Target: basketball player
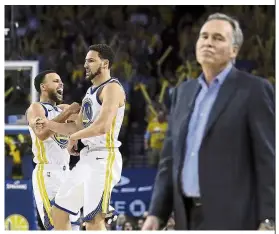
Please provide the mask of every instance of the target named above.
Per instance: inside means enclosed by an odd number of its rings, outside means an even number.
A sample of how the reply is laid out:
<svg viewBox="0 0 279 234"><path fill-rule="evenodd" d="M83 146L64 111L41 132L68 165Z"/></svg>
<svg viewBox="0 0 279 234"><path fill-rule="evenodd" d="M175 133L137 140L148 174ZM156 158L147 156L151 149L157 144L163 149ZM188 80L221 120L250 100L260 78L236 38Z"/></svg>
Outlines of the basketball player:
<svg viewBox="0 0 279 234"><path fill-rule="evenodd" d="M76 123L58 123L44 119L39 121L39 124L55 132L69 136L72 141L80 139L86 147L80 152L80 160L69 174L69 176L60 188L55 198L55 202L52 210L52 214L55 230L70 230L70 225L69 214L76 214L82 206L87 230L105 230L104 216L107 212L112 189L119 181L121 177L122 165L122 158L118 149L121 144L118 140L118 137L124 116L125 104L125 95L124 90L117 79L111 78L110 71L114 55L112 49L108 46L104 44L90 46L85 61L86 78L90 80L93 85L88 90L82 102L82 108Z"/></svg>
<svg viewBox="0 0 279 234"><path fill-rule="evenodd" d="M53 230L53 221L50 215L51 209L51 202L56 194L65 177L69 170L69 164L70 156L67 150L68 141L68 137L57 134L47 129L40 129L36 128L36 121L41 118L51 119L58 122L65 122L70 116L79 112L80 108L79 104L75 103L71 104L70 106L65 104L59 105L62 101L63 95L63 84L58 74L52 70L48 70L36 75L34 83L36 89L40 95L40 102L36 102L31 104L26 113L29 126L29 130L32 141L32 150L35 157L33 159L36 164L32 177L34 196L41 220L47 230ZM79 229L78 215L70 217L72 222L73 222L72 229L77 230Z"/></svg>
<svg viewBox="0 0 279 234"><path fill-rule="evenodd" d="M48 70L38 74L35 78L35 88L40 94L40 102L32 103L26 112L29 125L29 129L32 141L32 149L34 156L34 162L37 164L33 172L32 179L34 195L41 220L47 230L53 229L53 222L50 213L51 202L57 192L59 187L65 178L69 170L69 166L70 156L67 150L68 138L69 137L57 134L47 129L36 128L36 123L39 119L46 118L59 122L64 122L67 120L73 119L80 109L79 103L74 103L70 105L65 104L61 104L63 97L63 84L58 74L52 70ZM79 215L73 216L71 215L72 230L79 230ZM110 206L110 212L106 218L107 223L116 219L114 209ZM75 150L71 151L71 155L79 155Z"/></svg>

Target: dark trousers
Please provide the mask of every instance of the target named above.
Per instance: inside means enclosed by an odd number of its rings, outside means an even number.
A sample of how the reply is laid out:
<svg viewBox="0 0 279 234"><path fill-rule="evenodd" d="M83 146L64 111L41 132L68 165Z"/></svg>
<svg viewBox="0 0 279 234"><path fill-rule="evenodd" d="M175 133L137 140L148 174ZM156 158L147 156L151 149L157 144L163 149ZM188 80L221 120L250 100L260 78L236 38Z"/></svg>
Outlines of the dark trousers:
<svg viewBox="0 0 279 234"><path fill-rule="evenodd" d="M203 222L204 222L202 210L202 204L200 200L201 199L195 198L184 197L184 200L185 208L187 216L188 230L203 230Z"/></svg>

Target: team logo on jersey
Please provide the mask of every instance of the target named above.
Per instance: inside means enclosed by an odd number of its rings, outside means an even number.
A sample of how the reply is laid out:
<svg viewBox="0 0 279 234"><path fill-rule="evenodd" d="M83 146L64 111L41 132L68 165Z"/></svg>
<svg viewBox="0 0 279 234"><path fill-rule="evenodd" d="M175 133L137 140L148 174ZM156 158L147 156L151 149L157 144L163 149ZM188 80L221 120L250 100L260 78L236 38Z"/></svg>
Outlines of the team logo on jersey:
<svg viewBox="0 0 279 234"><path fill-rule="evenodd" d="M68 137L63 135L57 134L56 133L53 137L54 141L63 149L65 149L67 147L68 143Z"/></svg>
<svg viewBox="0 0 279 234"><path fill-rule="evenodd" d="M83 125L85 128L89 126L92 122L93 116L93 104L90 98L86 98L83 100L82 109L82 121Z"/></svg>

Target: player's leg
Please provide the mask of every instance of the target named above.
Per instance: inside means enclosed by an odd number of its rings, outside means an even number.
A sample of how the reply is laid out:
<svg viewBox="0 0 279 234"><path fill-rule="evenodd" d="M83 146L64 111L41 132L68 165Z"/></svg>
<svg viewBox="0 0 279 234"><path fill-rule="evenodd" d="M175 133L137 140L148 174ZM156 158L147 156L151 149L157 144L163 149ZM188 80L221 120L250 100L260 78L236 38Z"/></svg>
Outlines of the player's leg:
<svg viewBox="0 0 279 234"><path fill-rule="evenodd" d="M54 225L54 229L57 230L68 230L79 231L80 229L80 223L79 218L80 214L76 215L69 215L69 213L62 210L55 206L53 206L51 210L51 214L53 218ZM59 220L58 224L57 222L56 224L56 220Z"/></svg>
<svg viewBox="0 0 279 234"><path fill-rule="evenodd" d="M84 180L86 180L88 176L87 172L90 168L90 166L83 164L79 162L73 170L69 172L66 180L64 181L55 197L54 205L53 205L51 214L53 219L54 227L55 230L71 230L71 226L70 219L69 215L78 215L80 209L83 205L84 185L83 187Z"/></svg>
<svg viewBox="0 0 279 234"><path fill-rule="evenodd" d="M51 210L51 215L53 219L54 225L54 229L57 230L71 230L71 224L69 218L69 214L65 211L61 209L56 206L53 206Z"/></svg>
<svg viewBox="0 0 279 234"><path fill-rule="evenodd" d="M86 224L86 230L106 230L105 223L105 217L107 212L102 212L103 208L103 202L105 186L106 182L106 178L110 177L109 172L105 170L110 165L111 157L108 151L95 151L87 153L89 154L84 158L91 167L88 172L90 180L85 181L84 188L84 205L83 210L84 216L83 220Z"/></svg>
<svg viewBox="0 0 279 234"><path fill-rule="evenodd" d="M95 161L94 165L92 161L91 165L93 165L90 176L92 179L85 182L84 187L85 187L84 202L84 220L86 223L86 230L106 230L105 223L105 219L107 212L108 214L110 197L112 189L119 181L121 176L122 164L122 160L121 155L118 150L111 150L110 152L102 151L97 152L93 152L89 155L92 160L95 160ZM102 159L96 159L97 157Z"/></svg>
<svg viewBox="0 0 279 234"><path fill-rule="evenodd" d="M51 215L51 211L50 196L53 191L51 190L55 189L55 186L51 186L51 179L47 176L47 172L44 169L44 165L37 165L33 171L32 178L33 189L36 205L42 222L46 230L52 230L53 228L53 221Z"/></svg>
<svg viewBox="0 0 279 234"><path fill-rule="evenodd" d="M105 214L101 213L97 213L99 214L96 214L92 220L86 222L86 229L87 231L92 230L108 230L106 229L105 220Z"/></svg>
<svg viewBox="0 0 279 234"><path fill-rule="evenodd" d="M70 215L69 217L71 225L71 229L75 231L81 230L80 229L80 225L81 221L80 218L81 212L80 212L76 215ZM61 182L59 187L65 182L67 178L69 173L70 173L70 170L65 170L67 171L64 171L60 178Z"/></svg>

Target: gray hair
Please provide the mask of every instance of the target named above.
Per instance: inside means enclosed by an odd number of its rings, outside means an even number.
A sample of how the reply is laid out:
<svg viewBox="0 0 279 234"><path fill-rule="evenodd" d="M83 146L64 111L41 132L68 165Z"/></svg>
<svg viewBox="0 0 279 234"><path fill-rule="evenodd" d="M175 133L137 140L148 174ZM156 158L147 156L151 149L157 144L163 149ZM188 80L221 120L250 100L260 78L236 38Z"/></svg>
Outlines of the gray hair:
<svg viewBox="0 0 279 234"><path fill-rule="evenodd" d="M233 45L237 46L239 51L243 43L243 34L238 21L235 19L225 14L221 13L213 13L215 14L211 14L207 19L206 22L213 20L221 20L226 21L230 23L233 29L233 36L232 41L233 39Z"/></svg>

